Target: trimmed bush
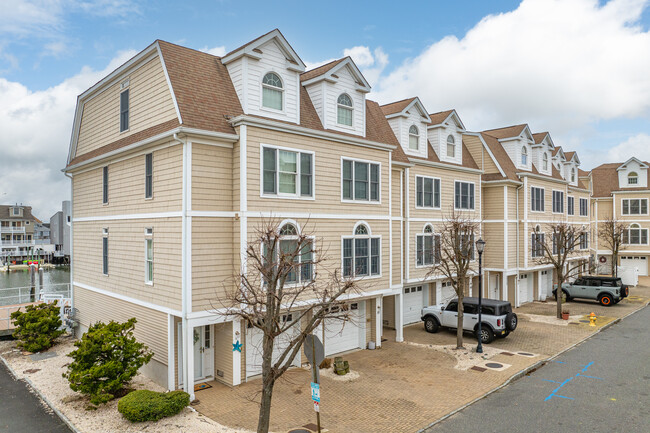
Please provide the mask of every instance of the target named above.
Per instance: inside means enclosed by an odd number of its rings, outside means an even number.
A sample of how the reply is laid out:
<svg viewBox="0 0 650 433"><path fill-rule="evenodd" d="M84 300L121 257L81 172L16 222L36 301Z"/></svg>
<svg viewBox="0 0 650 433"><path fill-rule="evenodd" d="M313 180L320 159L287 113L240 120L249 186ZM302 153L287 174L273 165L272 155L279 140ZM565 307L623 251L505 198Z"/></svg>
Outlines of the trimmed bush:
<svg viewBox="0 0 650 433"><path fill-rule="evenodd" d="M189 396L186 392L180 390L164 393L147 390L138 390L130 393L118 401L118 410L128 421L135 422L154 421L177 414L190 403Z"/></svg>
<svg viewBox="0 0 650 433"><path fill-rule="evenodd" d="M83 336L74 344L77 348L68 355L73 359L63 377L67 378L72 390L89 395L91 403L96 405L110 401L137 373L140 368L151 360L153 354L145 344L137 342L133 334L136 319L132 318L124 323L112 321L107 324L100 322L93 324Z"/></svg>
<svg viewBox="0 0 650 433"><path fill-rule="evenodd" d="M60 309L56 301L52 303L45 303L29 305L25 307L25 313L19 310L10 314L15 328L13 335L18 341L16 346L30 352L39 352L48 349L54 345L54 340L66 332L59 328L63 325L60 316Z"/></svg>

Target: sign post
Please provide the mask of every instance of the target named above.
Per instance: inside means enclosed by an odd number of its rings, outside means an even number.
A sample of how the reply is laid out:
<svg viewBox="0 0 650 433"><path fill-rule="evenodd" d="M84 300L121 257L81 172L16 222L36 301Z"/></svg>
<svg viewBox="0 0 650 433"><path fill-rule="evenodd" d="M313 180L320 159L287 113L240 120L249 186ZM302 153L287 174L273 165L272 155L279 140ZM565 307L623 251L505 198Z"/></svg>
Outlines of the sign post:
<svg viewBox="0 0 650 433"><path fill-rule="evenodd" d="M320 412L320 390L318 366L324 358L324 349L320 340L315 335L308 335L305 340L304 346L305 354L311 362L312 366L313 381L311 383L311 397L313 401L317 419L317 423L318 433L321 433Z"/></svg>

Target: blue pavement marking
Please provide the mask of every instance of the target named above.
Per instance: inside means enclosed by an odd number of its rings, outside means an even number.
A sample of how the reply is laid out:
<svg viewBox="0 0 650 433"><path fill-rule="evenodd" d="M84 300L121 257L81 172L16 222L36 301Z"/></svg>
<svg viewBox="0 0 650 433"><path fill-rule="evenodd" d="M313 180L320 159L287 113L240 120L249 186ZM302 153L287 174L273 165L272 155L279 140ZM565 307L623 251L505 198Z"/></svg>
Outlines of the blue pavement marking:
<svg viewBox="0 0 650 433"><path fill-rule="evenodd" d="M556 361L558 360L554 361L554 362L562 364L565 364L565 362L561 361Z"/></svg>
<svg viewBox="0 0 650 433"><path fill-rule="evenodd" d="M553 390L543 401L547 401L555 397L573 400L576 399L565 396L556 394L563 386L570 382L573 378L577 377L592 378L590 379L605 380L602 378L580 374L587 371L594 363L593 361L583 367L576 375L571 377L561 382L554 381L552 380L543 379L541 380L553 383L558 383L561 385ZM555 362L564 364L564 362L557 361Z"/></svg>

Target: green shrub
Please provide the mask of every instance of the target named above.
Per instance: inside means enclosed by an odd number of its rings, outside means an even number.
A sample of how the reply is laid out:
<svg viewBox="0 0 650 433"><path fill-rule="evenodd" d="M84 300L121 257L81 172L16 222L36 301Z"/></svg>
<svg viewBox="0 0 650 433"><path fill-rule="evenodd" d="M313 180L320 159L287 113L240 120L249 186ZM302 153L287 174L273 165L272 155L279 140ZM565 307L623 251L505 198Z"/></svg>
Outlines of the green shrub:
<svg viewBox="0 0 650 433"><path fill-rule="evenodd" d="M94 323L75 345L77 349L68 354L74 361L68 365L67 372L62 375L68 379L71 389L78 392L89 395L91 403L96 404L105 403L114 398L116 393L121 390L137 373L140 367L149 362L153 355L146 345L138 342L133 335L134 326L137 321L134 317L123 323L111 321L107 324L100 322Z"/></svg>
<svg viewBox="0 0 650 433"><path fill-rule="evenodd" d="M19 311L13 312L10 316L15 327L13 335L18 341L17 346L30 352L39 352L48 349L54 345L55 339L62 335L65 331L60 328L62 324L60 317L60 309L56 301L53 303L45 303L29 305L25 307L25 312Z"/></svg>
<svg viewBox="0 0 650 433"><path fill-rule="evenodd" d="M132 422L156 421L164 417L172 416L178 413L190 403L189 396L186 392L179 390L166 393L162 393L146 390L138 390L130 393L118 401L118 411L128 420Z"/></svg>

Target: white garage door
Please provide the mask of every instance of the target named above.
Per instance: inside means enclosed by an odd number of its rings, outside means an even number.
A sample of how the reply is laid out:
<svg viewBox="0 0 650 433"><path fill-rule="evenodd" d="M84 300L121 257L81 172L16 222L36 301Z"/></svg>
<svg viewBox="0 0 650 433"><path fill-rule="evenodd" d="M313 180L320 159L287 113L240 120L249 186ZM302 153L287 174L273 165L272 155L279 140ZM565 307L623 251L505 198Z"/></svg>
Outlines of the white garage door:
<svg viewBox="0 0 650 433"><path fill-rule="evenodd" d="M540 291L544 300L549 297L553 297L552 290L552 271L548 270L544 270L546 271L541 271L541 277L540 279L541 289Z"/></svg>
<svg viewBox="0 0 650 433"><path fill-rule="evenodd" d="M350 304L350 309L349 320L344 322L336 319L327 319L324 321L325 329L323 337L325 356L329 356L334 354L365 347L365 322L361 313L361 307L366 304L364 302ZM321 335L322 329L322 325L318 329L316 335Z"/></svg>
<svg viewBox="0 0 650 433"><path fill-rule="evenodd" d="M647 276L648 272L647 257L643 256L622 256L621 259L621 267L629 267L638 268L639 274L641 276Z"/></svg>
<svg viewBox="0 0 650 433"><path fill-rule="evenodd" d="M246 378L257 375L262 374L262 362L263 332L258 328L248 325L246 337ZM300 331L299 321L284 334L275 339L272 361L276 362L279 357L286 348L291 339L297 335ZM290 322L293 320L292 315L285 315L282 319ZM298 355L294 360L293 365L300 366L300 358Z"/></svg>
<svg viewBox="0 0 650 433"><path fill-rule="evenodd" d="M519 305L529 302L533 301L533 284L532 280L529 276L529 274L521 274L519 277L519 300L518 298Z"/></svg>
<svg viewBox="0 0 650 433"><path fill-rule="evenodd" d="M419 322L421 319L421 312L424 302L423 297L424 295L423 286L418 286L414 287L409 287L404 289L404 297L403 301L404 315L403 319L405 324L409 324Z"/></svg>
<svg viewBox="0 0 650 433"><path fill-rule="evenodd" d="M445 305L448 301L457 297L455 290L450 282L443 282L441 285L440 296L437 297L437 305Z"/></svg>

